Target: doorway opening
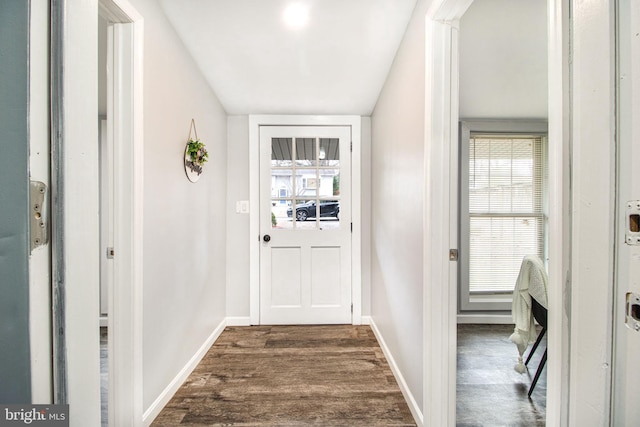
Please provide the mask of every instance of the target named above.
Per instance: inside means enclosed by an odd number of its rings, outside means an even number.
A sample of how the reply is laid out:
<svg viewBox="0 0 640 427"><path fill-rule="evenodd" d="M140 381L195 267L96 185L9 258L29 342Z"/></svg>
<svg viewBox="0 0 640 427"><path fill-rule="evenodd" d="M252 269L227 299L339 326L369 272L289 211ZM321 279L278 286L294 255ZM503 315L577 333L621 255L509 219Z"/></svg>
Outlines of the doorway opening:
<svg viewBox="0 0 640 427"><path fill-rule="evenodd" d="M456 329L458 317L458 269L456 253L452 248L458 249L459 184L458 179L459 156L458 143L460 113L459 96L460 56L460 20L474 0L445 0L430 9L427 16L426 95L427 101L425 162L427 181L425 192L425 234L429 236L424 249L425 280L424 287L424 346L425 359L424 400L425 425L454 425L456 421ZM549 248L549 282L563 283L562 269L566 262L563 250L563 225L567 223L562 208L568 193L568 182L562 174L566 160L564 130L566 126L563 116L565 106L563 102L566 70L562 63L562 54L567 40L565 36L567 16L560 2L549 0L546 4L548 36L547 48L549 131ZM559 375L550 377L547 387L547 401L551 402L546 411L546 419L558 424L563 410L560 398L566 379L561 373L565 367L566 349L562 347L563 319L553 311L563 306L562 286L556 286L549 292L549 302L554 315L550 315L549 354L548 369ZM491 98L480 101L490 105ZM434 354L433 349L443 349Z"/></svg>

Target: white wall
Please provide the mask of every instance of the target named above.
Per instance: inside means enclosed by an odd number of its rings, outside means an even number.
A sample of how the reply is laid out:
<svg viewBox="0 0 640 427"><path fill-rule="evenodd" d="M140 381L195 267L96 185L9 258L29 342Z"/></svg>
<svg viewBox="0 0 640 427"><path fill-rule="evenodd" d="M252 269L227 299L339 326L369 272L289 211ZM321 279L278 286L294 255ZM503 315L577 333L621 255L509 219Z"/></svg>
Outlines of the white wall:
<svg viewBox="0 0 640 427"><path fill-rule="evenodd" d="M372 116L371 251L371 316L388 346L414 398L421 408L423 399L423 327L423 270L422 266L423 244L423 218L425 91L425 16L429 0L420 0L417 4L410 23Z"/></svg>
<svg viewBox="0 0 640 427"><path fill-rule="evenodd" d="M512 118L545 119L547 114L547 0L474 0L460 21L460 118Z"/></svg>
<svg viewBox="0 0 640 427"><path fill-rule="evenodd" d="M227 163L228 167L227 196L227 317L242 317L248 322L250 309L249 290L250 286L249 275L250 268L249 263L249 213L236 213L236 201L249 201L249 116L229 116L227 124ZM257 206L250 206L250 209L257 209Z"/></svg>
<svg viewBox="0 0 640 427"><path fill-rule="evenodd" d="M372 219L371 188L372 151L371 136L372 130L370 117L363 117L361 124L361 136L362 140L361 159L361 221L362 226L361 243L361 262L362 266L361 270L362 290L362 316L371 316L371 217Z"/></svg>
<svg viewBox="0 0 640 427"><path fill-rule="evenodd" d="M147 410L223 320L225 315L226 251L226 113L156 2L149 0L131 0L132 4L144 18L144 226L143 409ZM209 157L204 173L195 185L184 176L183 157L192 117L196 122L198 136L207 146Z"/></svg>

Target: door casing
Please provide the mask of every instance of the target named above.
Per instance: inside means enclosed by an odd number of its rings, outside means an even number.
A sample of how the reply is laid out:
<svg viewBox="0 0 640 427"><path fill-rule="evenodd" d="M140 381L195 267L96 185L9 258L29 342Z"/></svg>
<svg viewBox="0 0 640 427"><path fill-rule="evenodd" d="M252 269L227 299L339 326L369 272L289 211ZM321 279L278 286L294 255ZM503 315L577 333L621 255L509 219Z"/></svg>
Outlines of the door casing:
<svg viewBox="0 0 640 427"><path fill-rule="evenodd" d="M447 426L456 424L456 358L457 266L449 260L449 249L457 247L457 215L458 113L459 48L458 43L459 20L474 0L436 0L431 6L426 16L425 155L425 206L423 222L425 235L424 250L423 316L424 346L423 410L425 426ZM550 213L549 224L549 282L561 284L550 289L549 300L551 305L558 308L549 313L549 346L547 396L547 425L565 425L567 420L568 370L568 322L564 308L569 296L565 294L564 284L569 273L569 164L569 70L568 66L569 16L568 3L561 0L548 0L549 141L562 141L557 144L550 143L549 162Z"/></svg>
<svg viewBox="0 0 640 427"><path fill-rule="evenodd" d="M361 188L362 118L358 116L303 116L275 115L250 115L249 120L249 136L250 148L249 152L250 190L250 204L252 208L249 213L250 229L250 251L249 255L250 273L250 287L249 291L250 305L250 324L256 325L260 323L260 220L258 207L260 203L260 143L259 130L261 126L350 126L352 141L351 173L352 177L352 216L353 226L351 250L351 273L353 312L352 321L354 325L362 323L362 268L361 261L362 257L361 246L362 232L361 197Z"/></svg>
<svg viewBox="0 0 640 427"><path fill-rule="evenodd" d="M121 258L115 272L115 285L111 295L110 327L113 334L109 350L116 365L109 370L116 397L112 404L118 419L110 417L111 425L141 426L143 422L142 405L142 285L143 123L142 119L143 55L143 19L127 0L102 0L98 2L62 0L53 3L52 15L65 18L55 24L60 39L53 40L58 57L51 58L60 62L62 96L55 98L64 108L52 107L52 117L63 124L61 165L52 165L52 181L60 181L65 198L57 204L65 216L60 238L65 242L65 253L54 254L53 259L65 266L61 280L67 285L64 294L66 313L62 313L67 346L66 351L67 369L66 400L71 402L69 418L72 425L100 425L100 404L98 314L99 276L98 253L99 242L98 211L98 154L97 37L98 13L121 25L115 49L117 62L114 66L123 86L116 91L114 119L118 118L120 138L116 147L116 184L115 219L118 224L116 234L116 257Z"/></svg>
<svg viewBox="0 0 640 427"><path fill-rule="evenodd" d="M110 27L110 39L108 56L109 72L107 96L109 132L109 140L113 145L113 212L114 218L113 241L115 253L113 261L113 278L108 290L108 323L109 337L108 341L109 369L108 409L110 426L126 425L139 426L143 421L142 386L142 279L143 258L142 254L143 208L143 130L142 107L143 63L143 23L141 15L127 2L122 0L100 0L100 14L108 19Z"/></svg>

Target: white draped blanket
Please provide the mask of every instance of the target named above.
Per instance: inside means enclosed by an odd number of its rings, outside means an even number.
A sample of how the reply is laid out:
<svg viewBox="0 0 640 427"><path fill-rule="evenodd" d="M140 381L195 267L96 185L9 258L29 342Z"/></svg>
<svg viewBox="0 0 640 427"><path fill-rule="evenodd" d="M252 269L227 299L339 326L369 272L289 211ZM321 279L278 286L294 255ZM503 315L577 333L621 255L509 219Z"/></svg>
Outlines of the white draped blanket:
<svg viewBox="0 0 640 427"><path fill-rule="evenodd" d="M518 364L513 368L520 373L524 373L526 368L522 361L522 356L528 345L536 339L536 334L534 320L532 310L532 298L545 308L548 308L547 291L547 286L548 278L546 270L541 260L535 256L526 256L523 260L518 278L514 289L512 307L512 317L515 324L514 333L510 336L510 340L517 346L519 353L519 357Z"/></svg>

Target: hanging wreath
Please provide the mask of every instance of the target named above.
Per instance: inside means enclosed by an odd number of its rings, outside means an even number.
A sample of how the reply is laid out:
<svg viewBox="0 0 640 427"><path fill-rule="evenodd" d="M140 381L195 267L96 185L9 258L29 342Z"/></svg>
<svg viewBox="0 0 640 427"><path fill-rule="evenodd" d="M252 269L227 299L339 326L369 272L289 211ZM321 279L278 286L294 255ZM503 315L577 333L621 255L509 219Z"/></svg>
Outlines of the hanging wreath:
<svg viewBox="0 0 640 427"><path fill-rule="evenodd" d="M194 119L192 119L188 138L185 150L184 161L185 171L188 179L192 182L196 182L199 178L203 171L203 165L208 161L208 153L204 143L200 141L198 137Z"/></svg>
<svg viewBox="0 0 640 427"><path fill-rule="evenodd" d="M187 144L187 152L189 156L191 161L195 164L201 166L205 164L208 159L208 153L205 147L205 144L198 139L190 139Z"/></svg>

